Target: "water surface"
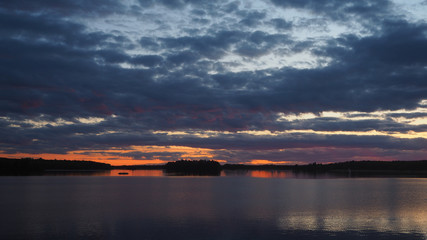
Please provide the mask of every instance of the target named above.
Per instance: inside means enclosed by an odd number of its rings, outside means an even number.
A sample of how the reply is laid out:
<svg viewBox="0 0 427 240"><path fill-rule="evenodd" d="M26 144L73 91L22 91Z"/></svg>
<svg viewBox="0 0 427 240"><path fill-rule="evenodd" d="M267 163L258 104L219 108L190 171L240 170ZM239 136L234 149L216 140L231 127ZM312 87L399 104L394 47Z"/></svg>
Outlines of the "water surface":
<svg viewBox="0 0 427 240"><path fill-rule="evenodd" d="M217 239L427 239L427 180L420 178L334 178L318 179L306 178L298 179L284 173L255 171L221 177L172 177L163 175L161 170L145 170L150 172L136 172L123 176L92 176L36 176L0 177L0 191L3 195L0 199L0 239Z"/></svg>

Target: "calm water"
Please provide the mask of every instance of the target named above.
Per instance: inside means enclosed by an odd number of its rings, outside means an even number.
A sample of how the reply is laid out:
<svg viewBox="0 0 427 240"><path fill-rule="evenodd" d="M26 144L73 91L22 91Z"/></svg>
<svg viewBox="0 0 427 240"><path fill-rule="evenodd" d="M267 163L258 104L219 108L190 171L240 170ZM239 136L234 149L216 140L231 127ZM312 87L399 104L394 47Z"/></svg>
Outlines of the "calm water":
<svg viewBox="0 0 427 240"><path fill-rule="evenodd" d="M260 171L224 174L220 177L165 177L160 170L149 171L134 171L126 176L118 176L118 172L98 174L104 176L40 176L0 177L0 239L299 239L427 239L427 178L326 178L322 179L296 178L291 173Z"/></svg>

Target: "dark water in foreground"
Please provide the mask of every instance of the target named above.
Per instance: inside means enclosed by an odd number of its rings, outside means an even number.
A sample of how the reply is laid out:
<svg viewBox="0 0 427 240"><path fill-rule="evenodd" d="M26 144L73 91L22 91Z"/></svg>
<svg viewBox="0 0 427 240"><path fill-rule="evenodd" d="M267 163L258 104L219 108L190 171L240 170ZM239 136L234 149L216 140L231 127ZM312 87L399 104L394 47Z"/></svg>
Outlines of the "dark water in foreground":
<svg viewBox="0 0 427 240"><path fill-rule="evenodd" d="M297 179L285 173L262 171L231 174L224 177L167 177L160 174L160 169L145 173L134 171L133 175L142 175L147 177L123 176L36 176L0 177L0 239L299 239L427 239L427 178L353 178Z"/></svg>

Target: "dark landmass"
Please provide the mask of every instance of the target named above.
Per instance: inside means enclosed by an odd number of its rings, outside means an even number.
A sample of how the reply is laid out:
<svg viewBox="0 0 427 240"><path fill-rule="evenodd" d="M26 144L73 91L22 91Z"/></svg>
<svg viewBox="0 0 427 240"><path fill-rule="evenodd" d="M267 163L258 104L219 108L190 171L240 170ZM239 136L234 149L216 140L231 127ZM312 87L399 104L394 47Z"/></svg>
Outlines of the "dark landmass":
<svg viewBox="0 0 427 240"><path fill-rule="evenodd" d="M327 172L332 172L339 173L337 172L355 173L353 174L362 173L371 173L375 172L390 173L407 173L405 174L414 173L427 173L427 160L423 160L419 161L353 161L336 163L326 164L318 164L314 163L306 165L297 165L293 166L292 170L296 172L302 171L303 172L316 172L320 173Z"/></svg>
<svg viewBox="0 0 427 240"><path fill-rule="evenodd" d="M179 160L181 161L169 162L163 166L167 174L172 175L197 175L201 176L206 175L219 176L221 172L222 168L219 162L214 161L210 160L199 160L195 161L183 160Z"/></svg>
<svg viewBox="0 0 427 240"><path fill-rule="evenodd" d="M305 165L275 165L271 164L267 165L226 164L222 165L215 161L203 160L194 161L185 160L182 160L174 162L170 162L165 165L154 165L124 166L114 167L118 169L130 169L134 170L141 169L163 169L169 175L219 175L222 170L232 171L243 170L247 171L254 170L284 170L291 171L296 174L311 176L320 176L324 175L333 176L358 177L375 176L400 176L423 177L427 177L427 160L415 161L354 161L326 164L321 164L313 163Z"/></svg>
<svg viewBox="0 0 427 240"><path fill-rule="evenodd" d="M26 158L20 159L0 158L0 175L26 175L41 174L47 171L92 171L118 169L136 170L141 169L163 169L167 175L175 175L179 176L196 175L200 176L204 175L219 176L222 170L287 170L299 174L319 175L326 174L341 176L353 176L351 177L380 175L391 176L408 176L427 177L427 160L413 161L354 161L326 164L321 164L313 163L305 165L256 165L230 164L220 165L219 162L211 160L181 160L173 162L169 162L164 165L142 165L112 166L108 164L90 161L49 160Z"/></svg>
<svg viewBox="0 0 427 240"><path fill-rule="evenodd" d="M419 161L352 161L335 163L325 164L321 164L313 163L305 165L254 165L232 164L227 164L223 165L223 169L227 169L231 170L235 169L272 170L283 170L306 171L317 171L321 172L326 171L339 171L343 170L348 171L348 170L357 171L421 171L427 171L427 160L421 160Z"/></svg>
<svg viewBox="0 0 427 240"><path fill-rule="evenodd" d="M81 161L59 160L50 160L26 158L18 159L0 158L0 175L36 175L41 174L47 171L86 171L109 170L112 168L110 164L106 164L97 162L89 161Z"/></svg>
<svg viewBox="0 0 427 240"><path fill-rule="evenodd" d="M291 171L296 175L300 174L310 176L319 176L326 175L330 176L349 177L379 177L383 176L388 177L394 176L427 177L427 160L421 160L417 161L353 161L325 164L321 164L313 163L305 165L253 165L231 164L225 164L223 167L224 170L287 170Z"/></svg>

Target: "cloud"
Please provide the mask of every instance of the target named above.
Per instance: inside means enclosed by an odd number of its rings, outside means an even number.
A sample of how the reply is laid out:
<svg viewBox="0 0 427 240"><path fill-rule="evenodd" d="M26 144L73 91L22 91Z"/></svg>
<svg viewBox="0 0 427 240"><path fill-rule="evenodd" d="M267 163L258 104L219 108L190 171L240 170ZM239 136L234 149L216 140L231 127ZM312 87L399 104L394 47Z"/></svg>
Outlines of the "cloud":
<svg viewBox="0 0 427 240"><path fill-rule="evenodd" d="M216 59L220 58L225 55L232 45L236 43L241 41L241 39L246 37L247 34L245 32L237 31L219 31L210 36L208 35L197 37L190 37L190 36L175 38L164 38L160 40L165 48L170 49L190 49L196 52L202 56L206 57L210 59Z"/></svg>
<svg viewBox="0 0 427 240"><path fill-rule="evenodd" d="M344 21L349 19L349 15L354 16L361 18L366 18L369 20L377 20L385 14L387 14L392 5L390 1L386 0L382 0L373 2L368 0L355 1L327 0L294 0L286 1L274 0L270 1L277 6L285 8L292 8L308 10L313 12L316 14L320 14L334 20Z"/></svg>
<svg viewBox="0 0 427 240"><path fill-rule="evenodd" d="M236 46L235 52L240 55L247 57L257 57L268 54L278 45L288 45L293 43L293 41L289 39L289 36L281 34L268 34L264 32L259 31L255 31L248 36L246 41L242 41L241 43Z"/></svg>
<svg viewBox="0 0 427 240"><path fill-rule="evenodd" d="M256 8L236 2L222 1L138 1L139 7L108 1L55 3L51 1L37 1L26 4L21 1L0 3L0 79L1 83L0 128L3 134L0 150L9 153L63 153L84 149L106 149L117 146L124 148L135 145L169 146L174 145L211 149L218 152L218 157L244 156L262 159L269 158L284 161L281 157L295 159L298 154L306 155L296 149L342 149L342 157L356 153L352 149L369 149L379 156L390 157L391 151L402 157L407 150L417 157L427 145L422 134L426 131L423 101L427 95L426 75L427 27L423 21L413 21L393 13L391 2L305 1L259 1ZM305 36L310 23L322 18L327 27ZM312 113L315 117L308 119L280 120L278 115ZM280 12L289 7L310 12L291 18ZM285 134L248 135L242 131L270 131L274 133L289 131ZM106 120L95 124L84 124L76 119L102 118ZM136 151L126 154L135 158L150 158L155 156ZM174 21L164 22L168 14L183 14ZM186 132L180 135L156 134L155 131ZM342 114L337 117L325 117L320 114L329 111ZM346 28L363 18L363 24L352 29ZM120 16L125 24L116 24L112 16ZM372 130L382 133L374 136L362 135ZM378 111L386 112L379 118L371 117ZM365 115L366 119L358 119L352 112ZM208 137L204 138L194 134L195 130ZM288 156L280 149L292 149ZM160 19L147 20L146 16L156 16ZM341 130L353 134L337 134ZM64 121L71 124L59 124Z"/></svg>
<svg viewBox="0 0 427 240"><path fill-rule="evenodd" d="M266 17L266 13L264 12L255 11L249 12L248 12L243 11L238 13L242 18L239 23L245 26L250 27L254 27L261 23L259 22L262 20Z"/></svg>
<svg viewBox="0 0 427 240"><path fill-rule="evenodd" d="M292 22L290 22L280 18L273 18L275 19L271 19L271 23L276 29L280 31L287 30L291 30L293 26Z"/></svg>
<svg viewBox="0 0 427 240"><path fill-rule="evenodd" d="M389 64L401 66L424 66L427 62L427 57L421 53L427 51L426 35L427 31L427 24L411 24L403 20L398 21L388 21L383 24L383 33L378 37L365 38L356 45L355 51L361 52L359 54L368 55L375 58L371 59L385 64Z"/></svg>
<svg viewBox="0 0 427 240"><path fill-rule="evenodd" d="M59 3L54 0L41 0L33 1L29 2L21 0L17 0L15 1L9 1L1 3L0 7L7 10L28 12L29 13L39 12L48 15L62 16L79 15L83 15L87 16L94 17L101 15L117 13L121 13L125 10L125 6L119 2L112 0L96 0L92 1L70 0L64 0Z"/></svg>
<svg viewBox="0 0 427 240"><path fill-rule="evenodd" d="M140 55L135 57L134 57L129 61L133 64L139 65L143 65L149 67L153 67L160 64L163 60L164 59L160 56L156 55Z"/></svg>

